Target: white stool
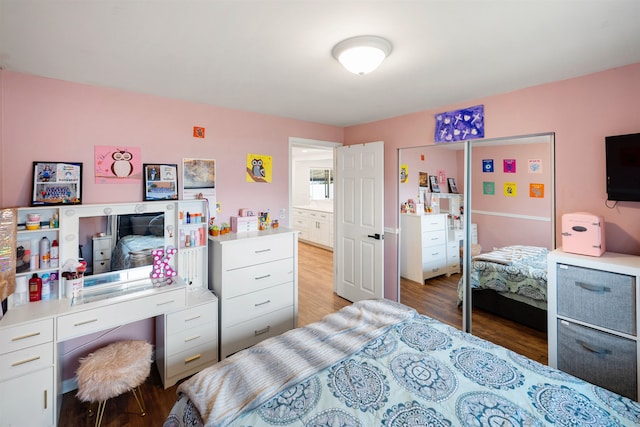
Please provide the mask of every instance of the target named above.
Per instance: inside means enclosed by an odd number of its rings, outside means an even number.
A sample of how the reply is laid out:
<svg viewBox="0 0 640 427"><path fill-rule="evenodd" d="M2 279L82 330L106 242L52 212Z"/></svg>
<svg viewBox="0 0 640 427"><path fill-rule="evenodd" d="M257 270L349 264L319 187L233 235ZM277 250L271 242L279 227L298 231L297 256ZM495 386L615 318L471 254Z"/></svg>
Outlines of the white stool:
<svg viewBox="0 0 640 427"><path fill-rule="evenodd" d="M139 406L142 416L146 415L141 391L139 387L146 379L150 372L152 349L152 345L144 341L120 341L108 345L92 353L80 360L80 365L76 372L78 387L77 398L84 402L98 402L95 426L99 426L102 420L107 400L131 390Z"/></svg>

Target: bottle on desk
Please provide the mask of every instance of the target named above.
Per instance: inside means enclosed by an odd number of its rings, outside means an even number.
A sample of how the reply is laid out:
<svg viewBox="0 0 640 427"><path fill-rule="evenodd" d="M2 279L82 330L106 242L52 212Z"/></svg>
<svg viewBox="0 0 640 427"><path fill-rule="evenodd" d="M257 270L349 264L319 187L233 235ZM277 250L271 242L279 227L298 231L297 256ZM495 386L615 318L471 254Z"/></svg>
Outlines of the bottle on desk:
<svg viewBox="0 0 640 427"><path fill-rule="evenodd" d="M50 243L47 237L45 235L40 241L40 268L43 269L50 268Z"/></svg>
<svg viewBox="0 0 640 427"><path fill-rule="evenodd" d="M31 302L40 301L42 296L42 281L35 272L32 277L29 281L29 301Z"/></svg>

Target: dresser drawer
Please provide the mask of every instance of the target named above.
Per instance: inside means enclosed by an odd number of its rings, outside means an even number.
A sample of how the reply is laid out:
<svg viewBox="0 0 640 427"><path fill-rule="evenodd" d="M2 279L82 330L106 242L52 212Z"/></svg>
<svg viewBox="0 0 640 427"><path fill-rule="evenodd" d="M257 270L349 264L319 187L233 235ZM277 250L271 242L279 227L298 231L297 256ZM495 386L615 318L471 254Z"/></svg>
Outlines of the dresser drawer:
<svg viewBox="0 0 640 427"><path fill-rule="evenodd" d="M201 326L211 327L212 326L216 327L217 323L217 311L212 304L202 304L197 306L169 314L166 316L167 328L168 333L173 335L181 332L187 330Z"/></svg>
<svg viewBox="0 0 640 427"><path fill-rule="evenodd" d="M427 263L431 263L442 264L446 263L447 254L445 245L441 245L437 246L428 247L423 249L423 267Z"/></svg>
<svg viewBox="0 0 640 427"><path fill-rule="evenodd" d="M229 326L260 316L285 307L289 307L293 306L293 282L285 283L284 284L254 292L234 298L224 300L223 313L223 324Z"/></svg>
<svg viewBox="0 0 640 427"><path fill-rule="evenodd" d="M224 245L223 260L222 266L226 270L230 270L258 264L270 262L281 259L293 257L293 240L291 234L283 234L281 235L265 236L257 238L240 240Z"/></svg>
<svg viewBox="0 0 640 427"><path fill-rule="evenodd" d="M637 399L637 347L635 341L562 320L557 321L557 332L558 340L557 351L558 369L627 397L633 400Z"/></svg>
<svg viewBox="0 0 640 427"><path fill-rule="evenodd" d="M217 362L218 352L217 342L215 340L207 342L204 342L194 347L172 355L168 355L167 360L167 377L171 377L191 370L195 368L201 369L206 366L211 365Z"/></svg>
<svg viewBox="0 0 640 427"><path fill-rule="evenodd" d="M95 250L94 248L93 254L93 258L94 262L97 261L101 260L110 259L111 257L111 250L112 249L109 248L105 249L101 249Z"/></svg>
<svg viewBox="0 0 640 427"><path fill-rule="evenodd" d="M0 377L2 380L23 375L41 368L53 365L53 343L50 342L18 350L0 355Z"/></svg>
<svg viewBox="0 0 640 427"><path fill-rule="evenodd" d="M441 230L438 231L423 232L422 237L422 244L423 248L429 248L435 246L444 245L446 242L446 230Z"/></svg>
<svg viewBox="0 0 640 427"><path fill-rule="evenodd" d="M227 328L223 328L222 335L222 347L221 360L236 352L254 345L263 340L283 333L293 328L293 307L287 307L276 311Z"/></svg>
<svg viewBox="0 0 640 427"><path fill-rule="evenodd" d="M112 262L108 259L105 259L99 260L94 259L93 264L93 273L96 274L107 272L111 271L110 262Z"/></svg>
<svg viewBox="0 0 640 427"><path fill-rule="evenodd" d="M557 265L557 287L558 315L568 317L594 325L633 335L636 335L635 281L633 276L592 269L561 264Z"/></svg>
<svg viewBox="0 0 640 427"><path fill-rule="evenodd" d="M132 299L112 304L108 306L97 307L64 315L58 316L57 323L58 341L106 329L120 325L162 314L168 311L177 310L185 306L185 288L174 290Z"/></svg>
<svg viewBox="0 0 640 427"><path fill-rule="evenodd" d="M292 257L281 260L234 270L223 272L223 282L227 284L224 289L224 293L222 296L225 300L231 298L284 283L290 282L294 281L295 271Z"/></svg>
<svg viewBox="0 0 640 427"><path fill-rule="evenodd" d="M445 230L445 226L446 222L445 219L446 215L424 215L422 218L422 232L432 231Z"/></svg>
<svg viewBox="0 0 640 427"><path fill-rule="evenodd" d="M38 321L0 329L0 354L7 353L33 346L53 341L53 334L54 328L53 319L46 319Z"/></svg>

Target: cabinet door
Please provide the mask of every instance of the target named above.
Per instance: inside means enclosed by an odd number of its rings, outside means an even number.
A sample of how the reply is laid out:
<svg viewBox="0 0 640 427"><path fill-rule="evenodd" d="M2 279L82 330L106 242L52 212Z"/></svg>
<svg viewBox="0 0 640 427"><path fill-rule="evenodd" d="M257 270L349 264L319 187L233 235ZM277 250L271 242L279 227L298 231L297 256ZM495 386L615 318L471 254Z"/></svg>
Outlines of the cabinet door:
<svg viewBox="0 0 640 427"><path fill-rule="evenodd" d="M54 393L53 382L53 367L30 373L20 377L0 383L0 415L0 426L49 426L54 424L53 397Z"/></svg>

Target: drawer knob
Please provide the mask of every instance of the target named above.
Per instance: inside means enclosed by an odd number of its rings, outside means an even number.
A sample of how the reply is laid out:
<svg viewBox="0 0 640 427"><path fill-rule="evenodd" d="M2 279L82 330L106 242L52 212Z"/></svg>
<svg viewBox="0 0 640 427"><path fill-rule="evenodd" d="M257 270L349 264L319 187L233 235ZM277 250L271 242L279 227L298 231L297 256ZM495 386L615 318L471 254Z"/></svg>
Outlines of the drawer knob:
<svg viewBox="0 0 640 427"><path fill-rule="evenodd" d="M605 356L612 353L611 351L605 348L594 346L581 340L576 340L577 343L585 349L590 352L603 356Z"/></svg>
<svg viewBox="0 0 640 427"><path fill-rule="evenodd" d="M590 284L582 282L575 282L575 285L588 291L599 293L611 292L611 288L602 285L598 285Z"/></svg>
<svg viewBox="0 0 640 427"><path fill-rule="evenodd" d="M20 340L29 338L40 335L40 332L36 332L28 334L12 338L12 341L18 341Z"/></svg>
<svg viewBox="0 0 640 427"><path fill-rule="evenodd" d="M268 326L264 328L263 329L254 331L254 335L257 336L258 336L265 333L269 332L270 328L270 326Z"/></svg>
<svg viewBox="0 0 640 427"><path fill-rule="evenodd" d="M96 318L93 319L80 322L74 324L74 326L80 326L91 323L98 321L98 319Z"/></svg>
<svg viewBox="0 0 640 427"><path fill-rule="evenodd" d="M269 300L259 303L254 304L255 307L258 307L263 305L268 304L272 301Z"/></svg>
<svg viewBox="0 0 640 427"><path fill-rule="evenodd" d="M201 359L201 354L197 354L195 355L185 359L184 361L185 363L189 363L199 359L200 357Z"/></svg>
<svg viewBox="0 0 640 427"><path fill-rule="evenodd" d="M35 356L30 358L15 362L10 365L13 367L36 361L40 359L40 356Z"/></svg>

